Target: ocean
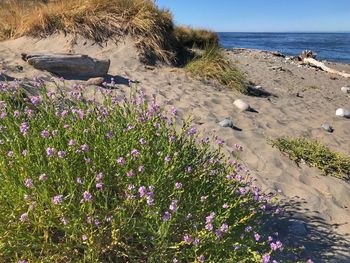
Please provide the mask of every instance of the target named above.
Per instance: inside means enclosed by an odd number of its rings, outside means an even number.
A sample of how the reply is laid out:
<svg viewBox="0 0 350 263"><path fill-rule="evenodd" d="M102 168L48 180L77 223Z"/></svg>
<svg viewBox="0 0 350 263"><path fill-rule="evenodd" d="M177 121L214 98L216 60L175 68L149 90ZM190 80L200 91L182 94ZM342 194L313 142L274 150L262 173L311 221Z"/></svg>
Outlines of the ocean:
<svg viewBox="0 0 350 263"><path fill-rule="evenodd" d="M307 49L316 52L318 60L325 60L346 63L350 63L350 33L225 33L219 33L220 43L225 48L231 49L232 48L249 48L265 50L278 51L285 54L294 56L299 55L302 51Z"/></svg>

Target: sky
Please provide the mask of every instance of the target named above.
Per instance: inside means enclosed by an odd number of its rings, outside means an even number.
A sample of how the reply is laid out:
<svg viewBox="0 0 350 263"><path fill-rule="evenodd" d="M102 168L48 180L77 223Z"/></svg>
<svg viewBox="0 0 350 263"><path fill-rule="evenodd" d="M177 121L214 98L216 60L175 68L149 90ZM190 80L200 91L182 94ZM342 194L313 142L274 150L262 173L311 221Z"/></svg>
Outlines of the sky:
<svg viewBox="0 0 350 263"><path fill-rule="evenodd" d="M219 32L350 32L350 0L156 0L158 6L169 9L173 13L176 24L207 28Z"/></svg>

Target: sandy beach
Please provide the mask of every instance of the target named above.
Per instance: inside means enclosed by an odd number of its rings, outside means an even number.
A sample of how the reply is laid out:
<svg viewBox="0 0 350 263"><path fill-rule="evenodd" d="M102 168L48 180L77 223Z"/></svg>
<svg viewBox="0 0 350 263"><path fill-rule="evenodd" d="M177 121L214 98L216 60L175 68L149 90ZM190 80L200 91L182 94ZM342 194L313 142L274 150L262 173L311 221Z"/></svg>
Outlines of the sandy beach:
<svg viewBox="0 0 350 263"><path fill-rule="evenodd" d="M117 47L112 41L98 45L80 38L73 45L69 44L69 38L57 35L46 39L36 40L24 37L14 40L0 42L0 70L10 78L29 79L38 76L48 80L53 76L49 73L36 70L21 59L21 52L69 52L86 54L98 58L107 58L111 60L109 75L105 80L109 82L113 76L117 84L113 91L121 95L130 94L129 80L138 82L137 87L145 90L148 95L157 94L158 101L168 110L174 107L178 109L180 121L192 115L195 126L206 135L215 130L218 137L223 140L227 150L237 143L241 144L244 150L241 157L259 186L268 192L280 192L286 213L273 227L280 232L281 239L300 247L299 258L314 258L316 262L350 262L350 186L348 182L329 176L323 176L319 170L305 165L298 166L268 143L268 139L283 136L301 136L322 142L334 150L350 155L350 120L335 116L336 108L350 108L350 95L341 92L340 88L350 84L350 80L318 70L270 53L256 50L226 50L226 54L233 63L246 74L248 80L258 87L255 95L248 96L219 85L192 80L182 69L168 66L147 67L139 61L137 51L130 39L120 40ZM255 112L240 112L232 103L237 99L242 99L251 105ZM328 62L329 66L350 73L350 65ZM227 118L231 119L236 129L220 127L219 122ZM327 132L320 127L325 121L335 129L333 133ZM86 94L93 94L97 86L86 86ZM73 79L66 81L67 86L84 80Z"/></svg>

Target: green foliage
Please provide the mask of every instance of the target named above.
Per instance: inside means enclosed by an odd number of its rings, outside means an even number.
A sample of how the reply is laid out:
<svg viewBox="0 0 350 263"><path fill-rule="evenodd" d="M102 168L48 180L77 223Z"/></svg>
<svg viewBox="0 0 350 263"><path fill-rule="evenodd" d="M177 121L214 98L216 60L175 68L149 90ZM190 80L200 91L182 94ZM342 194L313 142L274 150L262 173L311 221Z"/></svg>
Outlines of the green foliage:
<svg viewBox="0 0 350 263"><path fill-rule="evenodd" d="M244 94L248 92L248 88L246 80L244 74L235 67L232 64L225 56L222 49L216 46L210 46L205 49L203 54L199 55L191 61L186 65L185 70L191 74L195 78L201 80L207 80L214 81L238 91Z"/></svg>
<svg viewBox="0 0 350 263"><path fill-rule="evenodd" d="M325 175L329 175L346 180L348 180L350 176L350 157L338 152L336 152L316 141L310 141L306 139L302 138L280 138L270 141L273 147L277 147L280 151L286 153L289 157L289 158L297 163L304 161L310 166L319 168Z"/></svg>
<svg viewBox="0 0 350 263"><path fill-rule="evenodd" d="M59 85L57 93L47 93L44 83L40 80L30 84L40 91L40 95L31 97L17 84L3 84L0 96L0 255L2 262L25 260L31 262L172 262L175 257L181 262L208 262L261 262L262 257L267 258L273 253L267 241L267 233L263 232L261 218L267 214L266 209L269 199L252 186L249 179L245 178L242 166L236 162L227 163L220 149L213 150L207 138L200 139L188 122L179 133L173 123L175 117L166 117L154 99L147 104L143 93L124 101L107 91L99 90L105 98L103 104L98 104L91 98L83 98L84 87L77 87L67 95Z"/></svg>

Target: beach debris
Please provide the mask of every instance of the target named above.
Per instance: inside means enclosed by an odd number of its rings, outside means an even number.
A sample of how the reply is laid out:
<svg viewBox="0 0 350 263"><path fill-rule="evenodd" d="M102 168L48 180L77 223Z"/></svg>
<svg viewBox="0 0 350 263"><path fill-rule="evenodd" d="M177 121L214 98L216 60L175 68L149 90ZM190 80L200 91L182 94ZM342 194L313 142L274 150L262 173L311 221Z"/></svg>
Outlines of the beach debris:
<svg viewBox="0 0 350 263"><path fill-rule="evenodd" d="M330 68L327 66L322 62L315 60L317 59L311 58L305 58L304 57L303 62L308 65L324 71L330 73L335 74L348 78L350 78L350 74L348 73L343 72Z"/></svg>
<svg viewBox="0 0 350 263"><path fill-rule="evenodd" d="M305 236L307 235L307 230L304 222L300 220L294 219L290 219L289 221L290 225L289 226L289 230L292 234L296 235Z"/></svg>
<svg viewBox="0 0 350 263"><path fill-rule="evenodd" d="M335 130L327 123L323 123L321 126L321 128L330 133L331 133Z"/></svg>
<svg viewBox="0 0 350 263"><path fill-rule="evenodd" d="M104 83L104 78L102 77L98 77L94 78L91 78L87 80L85 84L88 85L94 85L98 86L102 85L103 81Z"/></svg>
<svg viewBox="0 0 350 263"><path fill-rule="evenodd" d="M350 118L350 111L346 110L342 108L338 108L336 111L336 116L344 117L346 118Z"/></svg>
<svg viewBox="0 0 350 263"><path fill-rule="evenodd" d="M350 94L350 87L346 86L344 87L343 88L342 86L341 91L346 94Z"/></svg>
<svg viewBox="0 0 350 263"><path fill-rule="evenodd" d="M52 73L63 76L91 77L98 77L105 76L108 72L110 65L110 59L104 59L104 60L92 58L87 55L77 54L67 54L45 53L34 53L30 54L24 53L22 55L22 59L28 62L32 66L37 69L41 70L45 70Z"/></svg>
<svg viewBox="0 0 350 263"><path fill-rule="evenodd" d="M306 50L302 51L300 55L299 54L298 58L300 61L304 61L305 58L309 58L316 59L317 54L310 50Z"/></svg>
<svg viewBox="0 0 350 263"><path fill-rule="evenodd" d="M232 120L228 119L230 118L226 118L220 122L219 125L222 127L227 127L232 128L234 126Z"/></svg>
<svg viewBox="0 0 350 263"><path fill-rule="evenodd" d="M237 107L239 110L244 111L249 111L251 108L249 104L240 99L238 99L234 101L233 105Z"/></svg>

